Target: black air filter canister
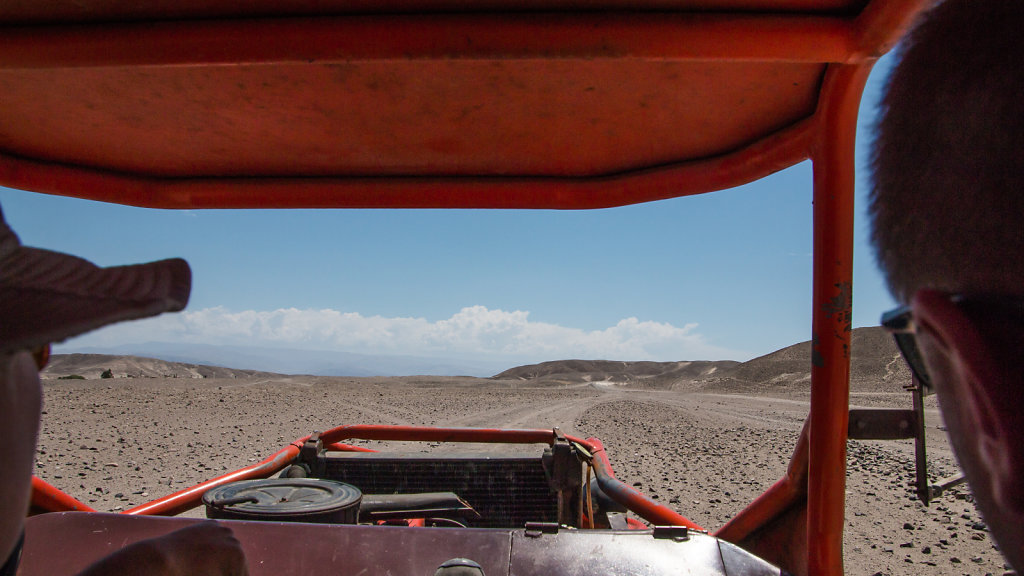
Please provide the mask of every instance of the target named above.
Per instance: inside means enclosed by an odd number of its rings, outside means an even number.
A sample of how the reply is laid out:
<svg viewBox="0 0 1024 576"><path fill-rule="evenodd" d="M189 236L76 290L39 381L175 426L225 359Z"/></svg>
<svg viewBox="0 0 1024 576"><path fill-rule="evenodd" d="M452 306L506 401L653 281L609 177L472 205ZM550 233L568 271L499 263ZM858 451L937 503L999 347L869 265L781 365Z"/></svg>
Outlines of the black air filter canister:
<svg viewBox="0 0 1024 576"><path fill-rule="evenodd" d="M351 485L335 481L303 478L276 478L270 479L238 481L211 489L204 494L202 498L208 518L342 524L356 524L362 495L359 489Z"/></svg>

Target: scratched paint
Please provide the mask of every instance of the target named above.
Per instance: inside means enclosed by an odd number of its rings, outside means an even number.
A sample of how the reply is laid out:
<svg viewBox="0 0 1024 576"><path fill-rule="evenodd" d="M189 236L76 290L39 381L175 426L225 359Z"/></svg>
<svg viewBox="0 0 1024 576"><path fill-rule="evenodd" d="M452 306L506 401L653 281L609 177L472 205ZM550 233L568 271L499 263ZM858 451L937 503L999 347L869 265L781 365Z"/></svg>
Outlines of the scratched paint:
<svg viewBox="0 0 1024 576"><path fill-rule="evenodd" d="M842 342L843 355L845 359L850 357L849 338L852 331L852 282L847 281L834 284L837 291L835 295L823 304L822 311L830 318L834 318L836 328L833 333L834 337ZM817 340L815 343L812 354L817 352Z"/></svg>
<svg viewBox="0 0 1024 576"><path fill-rule="evenodd" d="M815 331L812 335L812 365L816 367L823 367L825 364L824 358L819 349L819 340L818 336Z"/></svg>

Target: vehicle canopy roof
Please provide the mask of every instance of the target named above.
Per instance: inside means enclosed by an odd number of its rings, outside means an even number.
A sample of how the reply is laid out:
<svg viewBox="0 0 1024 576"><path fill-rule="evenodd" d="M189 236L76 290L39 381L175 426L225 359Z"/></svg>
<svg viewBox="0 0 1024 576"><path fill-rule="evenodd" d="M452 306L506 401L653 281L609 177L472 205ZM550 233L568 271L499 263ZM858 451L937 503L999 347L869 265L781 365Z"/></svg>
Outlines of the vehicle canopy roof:
<svg viewBox="0 0 1024 576"><path fill-rule="evenodd" d="M869 64L890 48L923 2L844 0L494 0L182 1L42 0L4 3L0 8L0 89L4 104L0 126L0 184L15 188L151 207L452 207L597 208L717 190L751 181L809 157L828 68L834 64Z"/></svg>

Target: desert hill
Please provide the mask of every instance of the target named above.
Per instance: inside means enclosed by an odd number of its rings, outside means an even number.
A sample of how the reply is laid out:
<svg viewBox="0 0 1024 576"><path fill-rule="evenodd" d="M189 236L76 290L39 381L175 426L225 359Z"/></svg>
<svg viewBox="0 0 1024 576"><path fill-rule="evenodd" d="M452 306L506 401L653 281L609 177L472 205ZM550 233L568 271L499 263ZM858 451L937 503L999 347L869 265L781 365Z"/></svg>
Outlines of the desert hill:
<svg viewBox="0 0 1024 576"><path fill-rule="evenodd" d="M543 381L562 384L570 384L590 382L607 382L637 387L668 388L675 382L696 380L709 377L722 371L727 371L740 364L735 361L686 361L672 362L585 360L566 360L564 361L553 361L513 368L496 375L494 379L509 379Z"/></svg>
<svg viewBox="0 0 1024 576"><path fill-rule="evenodd" d="M724 392L800 392L809 389L811 366L811 341L806 341L742 363L730 361L662 362L625 362L572 360L548 362L514 368L497 375L494 379L515 379L557 383L611 382L631 386ZM851 390L862 393L897 392L910 380L910 374L889 334L879 327L853 329L851 337Z"/></svg>
<svg viewBox="0 0 1024 576"><path fill-rule="evenodd" d="M811 367L811 341L806 341L748 361L701 383L701 388L709 391L782 392L797 392L809 388ZM910 381L910 373L890 335L880 327L854 329L851 336L851 390L864 393L897 392Z"/></svg>
<svg viewBox="0 0 1024 576"><path fill-rule="evenodd" d="M171 362L157 359L132 356L116 356L96 354L55 354L41 375L41 379L55 379L77 375L87 379L98 379L104 371L110 370L113 378L245 378L270 375L270 373L251 370L244 370L205 365Z"/></svg>

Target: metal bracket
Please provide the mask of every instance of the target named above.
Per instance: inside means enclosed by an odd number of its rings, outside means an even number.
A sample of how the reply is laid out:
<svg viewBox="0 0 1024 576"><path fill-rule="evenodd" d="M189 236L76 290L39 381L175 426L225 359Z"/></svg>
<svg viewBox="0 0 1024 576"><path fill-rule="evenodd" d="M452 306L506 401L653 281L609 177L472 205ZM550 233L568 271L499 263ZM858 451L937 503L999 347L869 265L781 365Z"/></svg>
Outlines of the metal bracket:
<svg viewBox="0 0 1024 576"><path fill-rule="evenodd" d="M677 542L683 542L689 540L689 532L687 527L683 526L677 526L670 525L666 526L654 526L652 536L657 539L670 539Z"/></svg>
<svg viewBox="0 0 1024 576"><path fill-rule="evenodd" d="M916 433L918 416L914 410L892 409L850 409L849 414L848 437L852 439L869 440L890 440L916 438Z"/></svg>
<svg viewBox="0 0 1024 576"><path fill-rule="evenodd" d="M581 463L575 452L575 448L566 438L559 428L554 428L555 439L552 449L552 475L551 482L554 489L560 491L577 489L581 486L583 479L583 471Z"/></svg>
<svg viewBox="0 0 1024 576"><path fill-rule="evenodd" d="M560 527L559 523L545 522L527 522L525 525L525 534L527 537L536 538L544 534L558 534Z"/></svg>
<svg viewBox="0 0 1024 576"><path fill-rule="evenodd" d="M582 509L583 466L573 443L569 442L562 431L557 427L553 429L554 438L549 457L546 450L544 462L551 488L558 494L558 521L563 524L570 525L579 525Z"/></svg>
<svg viewBox="0 0 1024 576"><path fill-rule="evenodd" d="M309 469L312 477L317 478L323 477L325 472L326 464L325 460L322 456L325 452L319 431L314 431L300 449L298 460Z"/></svg>
<svg viewBox="0 0 1024 576"><path fill-rule="evenodd" d="M848 437L852 439L880 440L915 439L915 493L926 507L932 499L936 498L945 490L960 483L963 479L951 478L934 485L928 484L923 399L927 391L914 376L911 385L904 387L912 394L913 406L912 410L886 409L850 409L849 414Z"/></svg>
<svg viewBox="0 0 1024 576"><path fill-rule="evenodd" d="M627 521L627 514L624 512L609 512L607 515L610 529L615 530L629 530L629 525Z"/></svg>

